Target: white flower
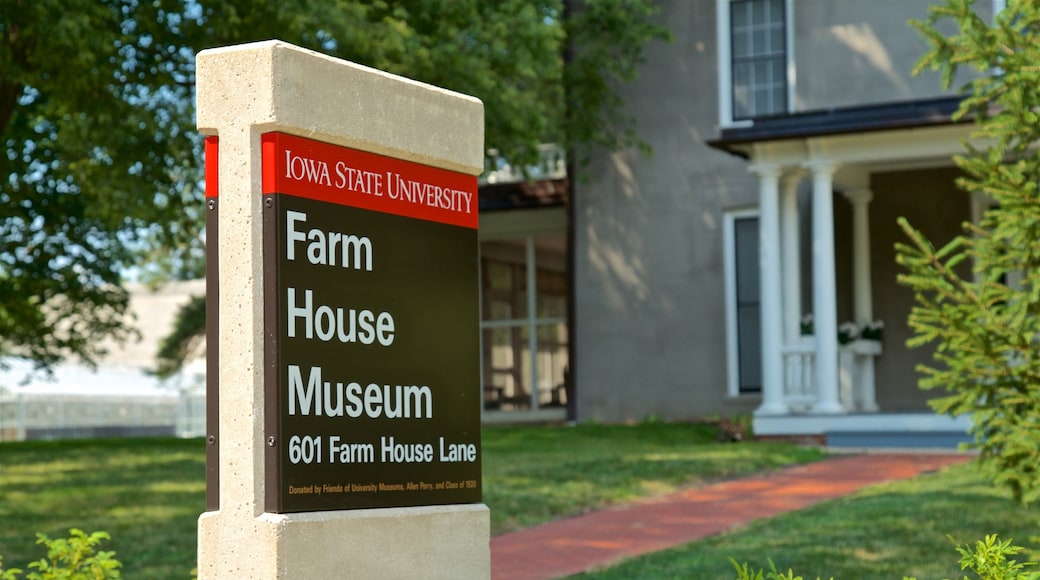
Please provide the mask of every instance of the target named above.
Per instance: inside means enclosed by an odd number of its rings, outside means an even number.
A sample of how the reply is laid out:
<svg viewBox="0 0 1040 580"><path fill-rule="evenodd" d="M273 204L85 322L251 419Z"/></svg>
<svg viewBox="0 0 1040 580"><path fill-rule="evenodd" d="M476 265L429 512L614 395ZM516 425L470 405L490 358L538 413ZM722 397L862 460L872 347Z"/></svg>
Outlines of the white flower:
<svg viewBox="0 0 1040 580"><path fill-rule="evenodd" d="M801 316L800 327L800 334L805 335L812 335L814 331L813 322L813 313L808 313Z"/></svg>
<svg viewBox="0 0 1040 580"><path fill-rule="evenodd" d="M882 332L884 325L883 321L878 320L865 324L861 334L862 338L879 341L881 340Z"/></svg>
<svg viewBox="0 0 1040 580"><path fill-rule="evenodd" d="M839 343L844 344L851 342L859 338L860 330L856 324L852 322L845 322L838 326L838 335Z"/></svg>

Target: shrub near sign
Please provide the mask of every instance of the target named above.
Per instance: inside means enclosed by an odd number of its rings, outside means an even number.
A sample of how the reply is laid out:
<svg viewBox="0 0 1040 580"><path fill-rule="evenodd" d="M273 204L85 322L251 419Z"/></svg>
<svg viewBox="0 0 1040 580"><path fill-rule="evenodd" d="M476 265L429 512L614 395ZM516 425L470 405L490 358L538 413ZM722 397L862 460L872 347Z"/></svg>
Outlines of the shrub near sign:
<svg viewBox="0 0 1040 580"><path fill-rule="evenodd" d="M479 503L481 496L476 177L279 133L262 136L263 158L266 359L267 511L284 512L465 503Z"/></svg>

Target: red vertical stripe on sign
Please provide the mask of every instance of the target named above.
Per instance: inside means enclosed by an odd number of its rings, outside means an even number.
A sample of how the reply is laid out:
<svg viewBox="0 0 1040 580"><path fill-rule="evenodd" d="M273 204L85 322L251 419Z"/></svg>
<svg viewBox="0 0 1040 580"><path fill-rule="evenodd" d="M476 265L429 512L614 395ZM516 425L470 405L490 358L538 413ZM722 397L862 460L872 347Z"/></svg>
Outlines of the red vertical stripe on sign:
<svg viewBox="0 0 1040 580"><path fill-rule="evenodd" d="M276 134L270 133L262 134L261 141L261 163L262 193L266 194L275 192L277 187L276 174L276 141L269 137Z"/></svg>
<svg viewBox="0 0 1040 580"><path fill-rule="evenodd" d="M205 197L210 198L214 198L218 197L219 158L218 149L219 138L216 136L206 136L204 142L204 162L205 184Z"/></svg>

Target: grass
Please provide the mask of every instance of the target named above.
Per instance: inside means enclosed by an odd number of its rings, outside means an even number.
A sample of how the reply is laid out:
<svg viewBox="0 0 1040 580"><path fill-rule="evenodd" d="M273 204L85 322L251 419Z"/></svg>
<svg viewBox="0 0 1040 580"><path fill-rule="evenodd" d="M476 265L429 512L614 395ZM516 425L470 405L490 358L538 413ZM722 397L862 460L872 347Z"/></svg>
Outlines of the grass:
<svg viewBox="0 0 1040 580"><path fill-rule="evenodd" d="M204 507L205 476L203 440L119 439L0 444L0 552L7 567L26 568L26 564L43 556L42 547L34 545L36 531L53 537L65 537L69 528L77 527L89 532L104 530L111 534L113 540L102 543L101 549L114 551L124 565L124 576L131 578L187 578L193 567L197 519Z"/></svg>
<svg viewBox="0 0 1040 580"><path fill-rule="evenodd" d="M1018 545L1036 550L1035 536L1040 528L1040 511L1015 504L1007 493L997 490L977 475L972 465L961 465L934 474L868 488L859 494L767 520L756 521L737 531L631 560L609 569L573 577L582 579L693 578L706 580L736 578L729 557L757 568L768 568L771 558L782 572L790 569L806 578L877 579L889 578L899 580L905 575L926 579L963 577L952 539L961 544L983 539L986 534L999 533L1002 538L1013 538ZM1038 553L1032 552L1019 557L1037 559Z"/></svg>
<svg viewBox="0 0 1040 580"><path fill-rule="evenodd" d="M768 567L768 559L807 578L902 578L904 574L925 578L961 577L951 539L969 543L995 532L1035 549L1032 538L1040 527L1040 511L1019 506L975 474L971 466L959 466L946 471L870 488L856 495L783 516L754 522L739 530L671 550L639 558L578 578L734 578L729 558L758 567ZM70 527L111 532L112 539L101 548L115 550L128 578L187 578L194 565L197 518L204 506L204 445L202 440L128 439L0 444L0 552L7 566L22 567L43 555L33 536L38 531L62 537ZM820 458L821 452L784 445L714 443L714 431L706 426L650 423L633 426L486 428L484 435L484 497L491 510L495 534L700 482L723 479Z"/></svg>
<svg viewBox="0 0 1040 580"><path fill-rule="evenodd" d="M106 530L113 537L100 548L115 551L127 578L187 578L195 563L197 518L204 508L204 442L199 439L186 440L157 438L9 443L0 444L0 553L7 567L21 567L44 554L34 542L36 531L63 538L73 526L88 532ZM782 445L716 443L714 429L701 425L650 423L633 426L608 426L489 428L484 433L484 500L491 508L494 534L648 495L665 492L686 484L731 477L822 457L821 452Z"/></svg>
<svg viewBox="0 0 1040 580"><path fill-rule="evenodd" d="M766 444L718 444L714 428L704 425L677 424L656 422L631 426L586 424L575 427L530 427L486 428L484 432L484 501L491 509L492 533L497 534L651 495L670 492L682 486L734 477L823 458L821 451L788 445Z"/></svg>

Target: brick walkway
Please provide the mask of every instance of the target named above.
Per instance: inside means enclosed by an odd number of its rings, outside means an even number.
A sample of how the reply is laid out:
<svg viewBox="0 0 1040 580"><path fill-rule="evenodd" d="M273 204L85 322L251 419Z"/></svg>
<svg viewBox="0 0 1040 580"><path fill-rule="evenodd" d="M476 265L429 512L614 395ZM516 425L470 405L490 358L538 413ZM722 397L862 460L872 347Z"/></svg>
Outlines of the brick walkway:
<svg viewBox="0 0 1040 580"><path fill-rule="evenodd" d="M865 487L887 481L907 478L969 460L969 455L950 453L874 453L862 455L841 456L816 463L788 468L764 475L692 488L648 501L593 513L495 537L491 540L492 580L536 580L556 578L603 566L630 557L679 545L734 528L754 519L768 517L800 509L854 492Z"/></svg>

